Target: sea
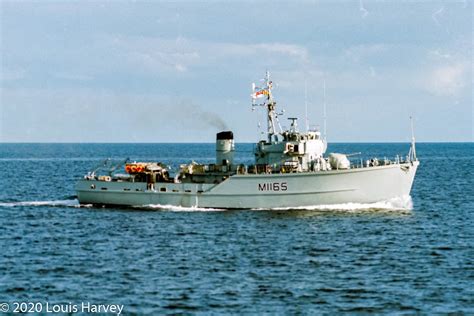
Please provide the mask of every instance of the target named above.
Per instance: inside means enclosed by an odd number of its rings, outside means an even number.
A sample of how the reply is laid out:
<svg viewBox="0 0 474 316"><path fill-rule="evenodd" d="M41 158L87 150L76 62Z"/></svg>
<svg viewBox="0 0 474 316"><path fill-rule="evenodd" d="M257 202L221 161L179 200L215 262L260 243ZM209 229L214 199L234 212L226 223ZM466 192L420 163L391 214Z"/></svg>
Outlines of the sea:
<svg viewBox="0 0 474 316"><path fill-rule="evenodd" d="M210 163L215 159L214 144L22 144L2 143L0 147L0 312L23 312L46 313L52 311L92 313L80 306L108 306L107 314L120 314L110 306L122 306L121 315L139 314L148 315L175 314L186 315L261 314L265 315L368 314L474 314L474 143L419 143L416 148L420 164L411 195L371 204L347 204L309 207L304 209L214 210L150 205L126 208L80 205L75 197L74 183L109 157L117 163L126 158L138 161L162 161L176 172L181 164L192 161ZM362 153L351 158L358 160L376 156L394 159L396 155L405 157L410 145L403 143L336 143L329 146L328 152ZM236 144L236 162L252 163L253 144Z"/></svg>

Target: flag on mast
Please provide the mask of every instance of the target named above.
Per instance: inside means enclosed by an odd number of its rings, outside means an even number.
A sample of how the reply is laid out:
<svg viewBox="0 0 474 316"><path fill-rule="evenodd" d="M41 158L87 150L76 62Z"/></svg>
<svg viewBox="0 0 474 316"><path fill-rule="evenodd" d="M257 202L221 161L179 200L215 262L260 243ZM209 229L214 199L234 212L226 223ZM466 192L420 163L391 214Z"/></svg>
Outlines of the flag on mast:
<svg viewBox="0 0 474 316"><path fill-rule="evenodd" d="M251 95L252 99L256 99L261 98L267 95L269 95L269 93L268 89L262 89L258 87L257 88L254 82L252 85L252 89L253 93Z"/></svg>
<svg viewBox="0 0 474 316"><path fill-rule="evenodd" d="M268 90L264 89L262 90L257 91L252 94L251 95L252 98L255 99L263 97L269 94Z"/></svg>

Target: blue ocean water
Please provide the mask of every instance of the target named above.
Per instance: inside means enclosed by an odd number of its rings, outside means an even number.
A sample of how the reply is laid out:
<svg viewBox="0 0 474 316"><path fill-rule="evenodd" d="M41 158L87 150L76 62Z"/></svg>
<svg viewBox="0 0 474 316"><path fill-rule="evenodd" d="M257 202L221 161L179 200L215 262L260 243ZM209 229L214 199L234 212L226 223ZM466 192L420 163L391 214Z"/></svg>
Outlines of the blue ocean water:
<svg viewBox="0 0 474 316"><path fill-rule="evenodd" d="M123 314L250 314L385 313L404 314L461 313L474 314L474 179L473 175L474 147L472 143L441 144L421 143L416 148L421 162L412 193L412 204L405 201L391 207L355 205L338 206L332 209L296 210L258 210L207 211L175 208L97 208L78 205L74 190L74 182L105 158L162 161L176 170L179 164L191 161L212 162L214 158L214 144L0 144L0 248L0 303L35 302L54 304L123 304ZM363 152L364 157L406 155L408 144L331 144L329 152ZM237 161L252 162L252 144L237 144Z"/></svg>

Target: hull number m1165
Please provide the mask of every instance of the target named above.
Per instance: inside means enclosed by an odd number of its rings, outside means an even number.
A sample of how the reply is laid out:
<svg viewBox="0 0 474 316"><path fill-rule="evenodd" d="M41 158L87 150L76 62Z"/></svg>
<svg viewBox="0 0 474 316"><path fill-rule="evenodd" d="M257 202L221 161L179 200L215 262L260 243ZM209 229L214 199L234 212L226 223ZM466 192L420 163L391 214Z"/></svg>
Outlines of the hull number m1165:
<svg viewBox="0 0 474 316"><path fill-rule="evenodd" d="M286 182L272 182L268 183L259 183L258 186L258 190L261 191L287 191L288 187Z"/></svg>

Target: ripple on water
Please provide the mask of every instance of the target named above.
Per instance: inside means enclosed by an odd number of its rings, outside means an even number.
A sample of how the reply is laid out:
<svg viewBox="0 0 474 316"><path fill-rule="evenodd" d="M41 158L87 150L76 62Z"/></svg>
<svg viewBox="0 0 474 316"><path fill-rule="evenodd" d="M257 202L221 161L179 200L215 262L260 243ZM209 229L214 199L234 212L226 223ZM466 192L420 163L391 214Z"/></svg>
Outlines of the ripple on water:
<svg viewBox="0 0 474 316"><path fill-rule="evenodd" d="M472 172L464 167L474 163L471 144L419 144L418 151L422 161L410 200L371 205L349 205L269 210L224 210L179 209L155 205L132 208L100 208L80 205L74 197L74 179L82 176L101 156L125 157L134 152L160 160L182 157L183 163L195 157L213 158L215 148L211 145L186 146L169 144L111 145L52 145L42 151L40 144L24 145L6 150L7 146L0 147L3 158L12 160L0 162L6 174L0 178L0 249L0 294L5 301L32 300L37 301L111 303L124 304L125 313L152 314L295 314L318 313L376 314L401 313L441 314L446 313L474 314L472 289L474 236L473 203L469 194L474 186ZM332 151L353 152L366 151L383 156L401 148L400 144L339 144ZM436 159L440 155L463 157L463 164L453 163L446 169L446 159ZM4 165L16 165L15 174Z"/></svg>

